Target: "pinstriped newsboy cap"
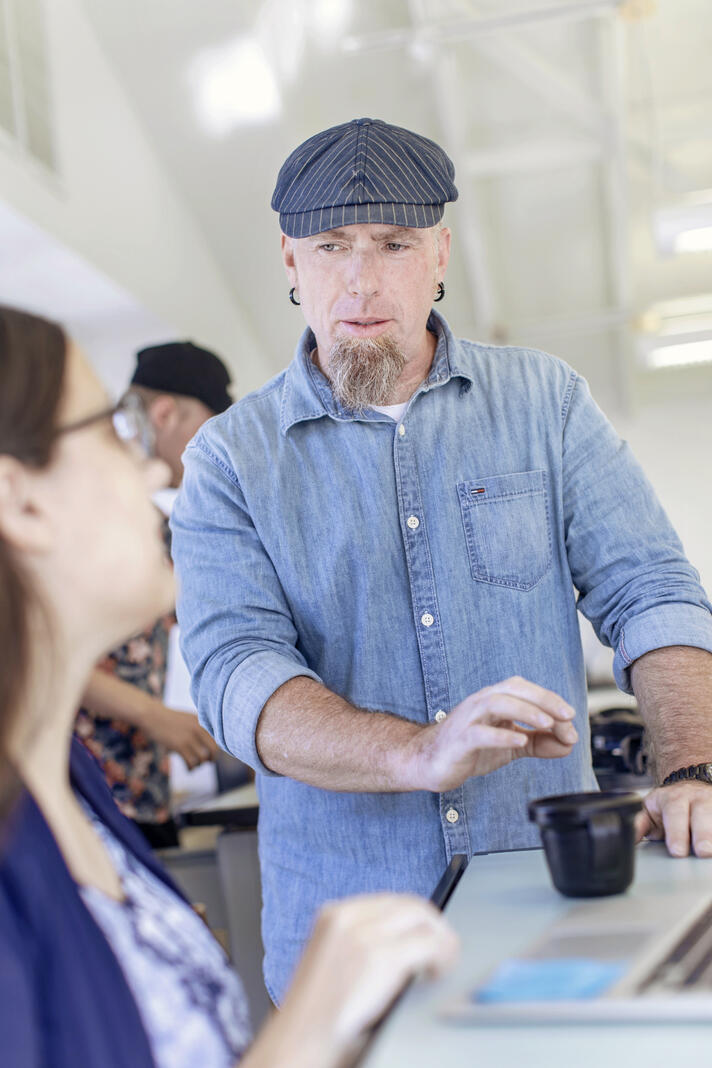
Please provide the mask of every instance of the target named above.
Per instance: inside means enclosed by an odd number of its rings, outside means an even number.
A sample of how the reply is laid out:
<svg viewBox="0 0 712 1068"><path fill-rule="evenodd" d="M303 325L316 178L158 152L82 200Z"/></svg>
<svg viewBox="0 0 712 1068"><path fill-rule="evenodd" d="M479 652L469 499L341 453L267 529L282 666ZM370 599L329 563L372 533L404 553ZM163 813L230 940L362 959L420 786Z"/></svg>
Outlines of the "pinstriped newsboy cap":
<svg viewBox="0 0 712 1068"><path fill-rule="evenodd" d="M456 200L459 193L454 184L454 166L444 151L428 138L379 120L363 118L330 128L311 137L292 152L280 170L270 206L279 213L280 226L285 235L300 238L342 226L359 223L381 223L420 228L435 226L442 217L445 203Z"/></svg>

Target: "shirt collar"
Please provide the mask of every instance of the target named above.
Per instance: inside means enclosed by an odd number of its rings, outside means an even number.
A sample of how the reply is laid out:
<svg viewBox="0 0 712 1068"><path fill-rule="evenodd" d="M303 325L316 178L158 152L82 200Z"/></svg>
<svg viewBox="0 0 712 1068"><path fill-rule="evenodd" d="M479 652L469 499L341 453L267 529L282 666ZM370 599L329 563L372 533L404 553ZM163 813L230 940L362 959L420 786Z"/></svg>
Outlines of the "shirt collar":
<svg viewBox="0 0 712 1068"><path fill-rule="evenodd" d="M286 371L280 416L280 429L285 435L296 423L328 416L339 421L380 421L384 418L379 413L368 411L357 414L341 405L334 397L328 380L311 358L316 342L311 329L307 328L301 336L293 358ZM472 385L473 375L456 364L457 343L445 319L436 311L432 310L426 327L437 336L437 343L429 374L424 385L431 387L442 385L455 377L467 380Z"/></svg>

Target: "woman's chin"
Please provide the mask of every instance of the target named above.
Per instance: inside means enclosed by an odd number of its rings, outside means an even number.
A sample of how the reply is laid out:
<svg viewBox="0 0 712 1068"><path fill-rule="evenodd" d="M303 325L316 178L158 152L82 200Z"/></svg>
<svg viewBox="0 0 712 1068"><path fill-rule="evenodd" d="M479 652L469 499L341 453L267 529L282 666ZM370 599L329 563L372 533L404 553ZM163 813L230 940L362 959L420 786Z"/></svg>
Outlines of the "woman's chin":
<svg viewBox="0 0 712 1068"><path fill-rule="evenodd" d="M109 648L117 647L129 638L141 633L154 624L162 617L174 611L175 605L175 589L171 567L166 561L158 565L144 591L139 604L135 602L119 623L120 616L118 612L115 618L119 624L114 640L109 644Z"/></svg>

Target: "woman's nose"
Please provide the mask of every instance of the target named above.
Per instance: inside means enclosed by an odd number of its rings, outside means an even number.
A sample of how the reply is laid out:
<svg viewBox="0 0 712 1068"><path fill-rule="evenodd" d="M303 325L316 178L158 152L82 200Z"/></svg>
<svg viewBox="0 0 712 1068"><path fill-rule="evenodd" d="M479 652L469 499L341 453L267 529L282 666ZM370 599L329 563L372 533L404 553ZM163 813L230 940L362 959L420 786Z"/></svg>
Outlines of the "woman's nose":
<svg viewBox="0 0 712 1068"><path fill-rule="evenodd" d="M171 477L171 473L169 465L163 460L156 458L152 458L146 462L145 469L145 476L148 489L151 494L170 485Z"/></svg>

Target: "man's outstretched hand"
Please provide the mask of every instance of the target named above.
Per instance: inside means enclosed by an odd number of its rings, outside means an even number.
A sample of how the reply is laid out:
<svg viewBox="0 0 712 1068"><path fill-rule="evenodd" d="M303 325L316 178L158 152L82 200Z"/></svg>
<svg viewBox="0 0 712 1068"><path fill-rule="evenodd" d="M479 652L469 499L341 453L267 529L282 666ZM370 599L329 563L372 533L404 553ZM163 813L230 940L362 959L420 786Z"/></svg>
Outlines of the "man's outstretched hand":
<svg viewBox="0 0 712 1068"><path fill-rule="evenodd" d="M573 723L576 711L558 695L520 677L512 677L469 696L452 709L444 721L428 725L412 739L415 778L422 783L421 788L441 792L456 788L468 778L486 774L520 757L555 759L568 756L579 737Z"/></svg>

